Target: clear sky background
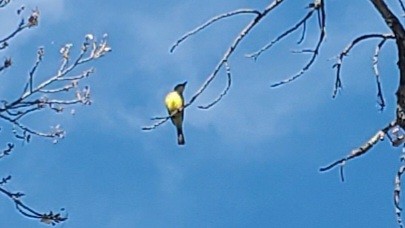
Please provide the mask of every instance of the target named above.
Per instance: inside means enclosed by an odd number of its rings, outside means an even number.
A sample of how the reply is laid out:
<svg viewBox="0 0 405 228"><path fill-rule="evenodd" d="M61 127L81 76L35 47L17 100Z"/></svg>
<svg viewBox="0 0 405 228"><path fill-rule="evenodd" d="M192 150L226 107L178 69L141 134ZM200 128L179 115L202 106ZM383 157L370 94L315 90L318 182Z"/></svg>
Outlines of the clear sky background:
<svg viewBox="0 0 405 228"><path fill-rule="evenodd" d="M309 0L286 1L247 36L230 60L233 74L233 83L228 95L218 104L209 110L198 110L194 104L186 110L184 127L186 146L178 148L174 128L169 122L150 132L142 132L140 127L151 124L150 117L167 115L162 98L179 82L188 81L185 98L191 97L206 79L240 30L251 20L251 15L225 19L188 40L171 55L168 48L183 34L217 14L241 8L263 9L270 1L235 0L231 1L208 0L204 1L87 1L40 0L36 1L17 1L0 11L2 37L17 25L19 17L14 13L22 3L29 9L39 8L41 15L39 27L24 32L11 42L10 48L1 54L14 57L14 67L0 75L2 85L10 85L15 77L25 80L35 59L37 46L45 46L46 56L38 74L44 77L53 73L58 63L57 53L65 43L73 43L77 50L85 34L91 33L100 38L107 32L113 52L91 65L96 67L96 73L84 83L91 85L93 105L89 107L76 107L76 114L37 114L31 117L37 126L47 129L58 122L67 130L67 137L55 145L49 140L35 137L29 145L18 145L13 155L1 160L0 175L12 174L13 179L6 187L11 190L20 190L26 193L25 202L40 211L66 209L69 219L59 227L98 227L102 228L129 227L396 227L393 200L394 177L399 166L400 149L391 147L387 140L378 144L369 154L348 164L345 170L346 182L340 183L338 168L326 173L318 173L318 168L346 155L394 118L395 98L398 78L396 51L393 41L387 44L381 54L380 68L387 106L384 112L378 112L375 80L371 65L374 48L378 41L369 41L357 46L345 60L342 70L343 89L336 99L331 99L335 75L333 58L356 36L367 33L389 31L369 1L326 1L327 19L327 37L316 63L302 78L286 86L272 89L270 85L299 71L309 56L292 54L291 50L314 47L317 39L316 20L309 22L306 40L300 47L295 45L301 33L294 34L260 57L257 63L243 56L260 48L305 15ZM41 223L23 217L15 211L13 203L7 197L0 197L0 227L45 227ZM226 85L226 77L223 71L195 104L206 104L216 97ZM22 89L21 85L1 87L1 96L13 96L14 88ZM389 1L392 7L400 13L397 1ZM9 133L2 131L3 145Z"/></svg>

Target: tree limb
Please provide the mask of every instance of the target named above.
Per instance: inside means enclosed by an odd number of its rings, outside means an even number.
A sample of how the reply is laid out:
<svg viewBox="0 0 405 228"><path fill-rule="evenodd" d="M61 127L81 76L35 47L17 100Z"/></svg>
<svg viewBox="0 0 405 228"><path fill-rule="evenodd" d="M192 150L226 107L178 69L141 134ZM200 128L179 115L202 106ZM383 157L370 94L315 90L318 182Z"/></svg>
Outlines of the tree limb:
<svg viewBox="0 0 405 228"><path fill-rule="evenodd" d="M405 126L405 66L405 31L402 25L399 20L389 8L383 0L370 0L382 17L387 25L391 30L394 34L397 46L398 54L398 65L400 73L399 84L398 89L396 93L397 97L397 122L403 129Z"/></svg>
<svg viewBox="0 0 405 228"><path fill-rule="evenodd" d="M404 165L405 158L404 160L405 152L405 148L404 146L402 150L401 160L402 164L398 170L396 176L395 175L394 188L394 203L397 222L401 228L404 226L402 222L401 214L402 210L401 206L400 208L400 204L401 184L401 178L405 171L405 163Z"/></svg>
<svg viewBox="0 0 405 228"><path fill-rule="evenodd" d="M391 122L386 126L380 130L367 141L364 144L357 148L353 150L345 157L332 163L332 164L326 166L319 169L320 172L324 172L329 170L337 166L337 165L341 165L341 170L348 160L349 161L366 153L376 144L385 137L390 129L396 125L396 121L395 120ZM341 176L343 182L344 178L342 174L342 170L341 171Z"/></svg>

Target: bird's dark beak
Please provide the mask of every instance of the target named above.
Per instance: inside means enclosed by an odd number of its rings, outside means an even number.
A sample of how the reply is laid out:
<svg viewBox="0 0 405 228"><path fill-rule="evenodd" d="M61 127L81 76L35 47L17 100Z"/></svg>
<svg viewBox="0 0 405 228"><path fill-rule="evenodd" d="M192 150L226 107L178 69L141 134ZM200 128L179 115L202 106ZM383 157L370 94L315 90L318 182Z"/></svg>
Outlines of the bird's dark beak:
<svg viewBox="0 0 405 228"><path fill-rule="evenodd" d="M186 81L180 85L184 86L182 87L185 87L187 83L187 81Z"/></svg>

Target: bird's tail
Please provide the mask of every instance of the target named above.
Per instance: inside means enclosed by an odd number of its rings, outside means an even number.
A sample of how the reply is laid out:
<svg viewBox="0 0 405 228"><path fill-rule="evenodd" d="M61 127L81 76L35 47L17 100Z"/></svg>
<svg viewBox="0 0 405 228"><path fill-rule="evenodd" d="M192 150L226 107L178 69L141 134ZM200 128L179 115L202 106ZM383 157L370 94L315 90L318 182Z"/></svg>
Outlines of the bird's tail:
<svg viewBox="0 0 405 228"><path fill-rule="evenodd" d="M185 143L184 135L182 129L183 128L177 128L177 135L178 141L178 145L184 145Z"/></svg>

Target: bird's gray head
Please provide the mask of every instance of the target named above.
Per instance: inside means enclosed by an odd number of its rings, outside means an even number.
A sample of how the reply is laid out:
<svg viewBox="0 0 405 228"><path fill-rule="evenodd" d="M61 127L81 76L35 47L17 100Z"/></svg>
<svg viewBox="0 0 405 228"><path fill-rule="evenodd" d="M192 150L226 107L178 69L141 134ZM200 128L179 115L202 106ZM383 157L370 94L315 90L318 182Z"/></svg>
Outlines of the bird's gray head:
<svg viewBox="0 0 405 228"><path fill-rule="evenodd" d="M179 84L175 86L174 90L181 94L181 92L182 94L184 90L187 83L187 80L186 82Z"/></svg>

